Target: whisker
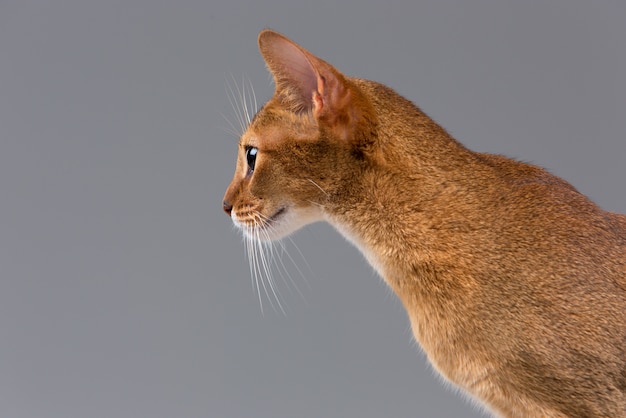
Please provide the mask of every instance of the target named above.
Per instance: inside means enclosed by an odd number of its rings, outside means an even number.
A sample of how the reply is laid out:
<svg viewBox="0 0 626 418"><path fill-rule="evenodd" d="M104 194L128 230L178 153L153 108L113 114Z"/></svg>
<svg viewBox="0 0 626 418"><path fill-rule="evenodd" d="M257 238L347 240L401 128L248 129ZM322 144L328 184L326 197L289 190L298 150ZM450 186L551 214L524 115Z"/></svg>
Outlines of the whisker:
<svg viewBox="0 0 626 418"><path fill-rule="evenodd" d="M279 240L274 242L270 237L275 227L268 217L257 211L252 211L252 222L247 223L244 229L246 251L248 258L252 284L256 291L262 313L264 313L264 298L275 312L280 312L285 316L287 311L280 288L284 285L291 294L296 293L305 301L305 296L291 274L294 270L303 280L307 287L311 287L303 271L296 260L288 250L286 242ZM291 237L286 237L288 241L296 250L299 258L303 260L308 271L312 271L302 252ZM281 276L279 282L276 281L277 276Z"/></svg>
<svg viewBox="0 0 626 418"><path fill-rule="evenodd" d="M254 274L254 279L257 290L258 296L262 307L261 287L263 283L259 283L259 279L261 279L259 272L259 263L257 253L257 243L255 239L251 236L253 233L253 228L249 226L248 230L249 236L248 240L250 249L249 252L250 257Z"/></svg>
<svg viewBox="0 0 626 418"><path fill-rule="evenodd" d="M304 300L306 300L302 292L299 287L293 279L289 273L289 269L283 261L282 257L279 257L276 263L277 269L280 275L283 282L287 285L287 289L289 289L291 294L292 287L298 295ZM278 242L281 247L281 254L285 254L295 268L303 279L306 285L310 288L310 285L287 250L284 243Z"/></svg>
<svg viewBox="0 0 626 418"><path fill-rule="evenodd" d="M226 128L222 128L226 133L231 134L237 137L241 136L242 132L239 132L231 120L221 112L220 113L220 114L226 121L229 125L231 129Z"/></svg>
<svg viewBox="0 0 626 418"><path fill-rule="evenodd" d="M287 284L287 288L291 293L292 287L304 300L304 296L303 294L289 273L289 270L283 261L281 255L286 254L298 272L302 275L300 270L289 253L286 250L285 244L281 241L265 242L269 246L271 253L271 263L275 268L281 278L283 283ZM274 243L280 245L281 252L279 255L274 249ZM306 284L310 287L309 283L305 279ZM268 236L267 231L264 235Z"/></svg>
<svg viewBox="0 0 626 418"><path fill-rule="evenodd" d="M298 265L286 249L285 243L280 242L280 246L281 245L285 253L292 263L309 288L311 287L306 277L298 266ZM293 239L291 237L287 237L287 238L296 250L302 260L305 264L310 274L313 275L313 271L311 267L307 261L304 255Z"/></svg>
<svg viewBox="0 0 626 418"><path fill-rule="evenodd" d="M258 268L258 263L256 255L256 244L253 238L251 238L250 233L246 235L247 252L249 260L252 279L253 279L253 287L255 287L258 295L261 312L262 314L264 313L262 300L259 283ZM247 227L248 232L251 233L251 228Z"/></svg>
<svg viewBox="0 0 626 418"><path fill-rule="evenodd" d="M271 255L266 255L266 247L260 237L260 228L253 226L247 227L249 241L251 244L251 250L250 254L254 272L254 276L258 291L259 299L262 301L260 289L262 288L269 303L275 311L279 310L285 314L285 310L280 302L280 297L272 281L271 272L271 265L270 261ZM255 224L259 225L259 213L253 215L258 219L255 219Z"/></svg>
<svg viewBox="0 0 626 418"><path fill-rule="evenodd" d="M292 285L300 296L304 298L304 296L295 282L289 273L289 270L280 257L278 257L279 262L274 261L278 271L286 284L289 285L284 278L286 275ZM298 264L288 251L285 243L279 240L274 242L281 246L281 254L285 254L298 273L303 279L310 289L310 285L301 269L299 268ZM286 237L289 241L296 249L298 253L305 263L310 272L312 272L312 270L305 258L304 255L290 236ZM270 220L270 219L261 214L257 213L260 219ZM270 224L264 226L271 231L275 227ZM267 232L265 236L268 236Z"/></svg>
<svg viewBox="0 0 626 418"><path fill-rule="evenodd" d="M267 285L268 285L276 303L283 314L285 315L286 313L280 301L280 297L275 288L271 274L271 261L268 256L265 252L266 247L259 237L260 232L258 228L255 231L257 238L257 242L259 245L259 252L261 263L262 269L263 267L264 276L267 280ZM272 306L276 309L272 301L264 283L264 288Z"/></svg>
<svg viewBox="0 0 626 418"><path fill-rule="evenodd" d="M258 103L254 88L254 87L250 79L248 79L250 89L252 93L252 97L254 106L254 110L255 116L258 111Z"/></svg>
<svg viewBox="0 0 626 418"><path fill-rule="evenodd" d="M256 262L255 269L258 275L258 280L259 280L269 302L273 309L276 310L276 308L270 297L269 291L265 282L264 270L265 260L263 251L258 238L253 239L255 251L255 258Z"/></svg>
<svg viewBox="0 0 626 418"><path fill-rule="evenodd" d="M311 201L312 200L307 200L307 202L317 206L321 208L325 208L325 206L324 205L317 202Z"/></svg>
<svg viewBox="0 0 626 418"><path fill-rule="evenodd" d="M246 96L246 85L244 79L242 75L242 84L240 96L244 115L246 119L245 119L248 125L251 123L250 114L248 107Z"/></svg>
<svg viewBox="0 0 626 418"><path fill-rule="evenodd" d="M317 188L324 193L327 198L330 198L330 196L321 186L311 179L307 179L307 180L317 187Z"/></svg>
<svg viewBox="0 0 626 418"><path fill-rule="evenodd" d="M245 130L247 125L246 120L244 116L243 111L239 104L240 96L235 93L235 89L240 93L240 90L233 76L231 75L232 82L227 81L225 86L228 99L235 113L236 119L239 124L241 129L242 134ZM235 88L234 90L232 84L235 84Z"/></svg>

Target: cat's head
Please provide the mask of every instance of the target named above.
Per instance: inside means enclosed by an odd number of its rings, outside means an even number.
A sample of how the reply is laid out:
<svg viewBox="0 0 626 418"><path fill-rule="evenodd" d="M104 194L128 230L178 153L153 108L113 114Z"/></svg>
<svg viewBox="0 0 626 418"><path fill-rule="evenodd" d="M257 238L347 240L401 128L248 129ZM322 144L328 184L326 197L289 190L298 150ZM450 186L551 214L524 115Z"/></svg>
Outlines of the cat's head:
<svg viewBox="0 0 626 418"><path fill-rule="evenodd" d="M274 96L259 110L240 139L234 177L225 194L223 201L223 209L248 236L264 240L279 239L309 223L325 219L329 209L351 186L357 187L357 181L371 156L371 143L376 119L371 105L357 86L358 81L344 76L330 65L278 33L267 30L259 34L259 48L276 84Z"/></svg>

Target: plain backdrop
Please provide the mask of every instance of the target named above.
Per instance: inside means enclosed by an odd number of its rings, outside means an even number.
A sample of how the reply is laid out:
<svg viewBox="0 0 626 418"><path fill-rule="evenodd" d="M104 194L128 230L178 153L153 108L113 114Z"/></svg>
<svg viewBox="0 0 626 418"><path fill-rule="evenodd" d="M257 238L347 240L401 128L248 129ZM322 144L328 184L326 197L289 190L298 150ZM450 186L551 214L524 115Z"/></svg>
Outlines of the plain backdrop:
<svg viewBox="0 0 626 418"><path fill-rule="evenodd" d="M626 213L626 1L547 1L294 1L2 0L0 12L0 416L65 418L204 417L312 418L317 417L480 417L482 413L439 380L414 342L402 306L356 250L327 225L315 224L297 233L286 247L303 274L289 267L295 285L276 277L286 315L272 309L264 296L263 314L251 279L242 238L221 210L221 199L234 171L237 139L228 123L236 118L228 99L228 89L250 82L260 103L271 97L273 85L255 45L258 32L267 26L282 32L345 73L386 83L408 97L471 149L499 153L547 167L607 209Z"/></svg>

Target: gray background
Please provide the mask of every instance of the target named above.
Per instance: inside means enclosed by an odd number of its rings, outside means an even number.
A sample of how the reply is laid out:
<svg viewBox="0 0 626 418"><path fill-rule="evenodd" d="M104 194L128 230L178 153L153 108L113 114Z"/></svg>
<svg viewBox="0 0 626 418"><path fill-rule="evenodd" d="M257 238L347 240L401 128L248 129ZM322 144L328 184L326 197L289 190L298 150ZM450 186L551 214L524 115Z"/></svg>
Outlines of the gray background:
<svg viewBox="0 0 626 418"><path fill-rule="evenodd" d="M290 249L307 279L293 275L304 296L279 283L287 316L267 308L262 315L251 281L242 240L222 211L220 201L233 172L237 141L222 115L235 119L225 88L228 78L250 78L261 103L272 94L272 85L256 46L257 32L267 26L283 32L346 73L387 83L415 102L470 148L504 154L539 164L567 179L605 208L626 213L626 46L626 1L427 1L419 2L327 1L53 1L3 0L0 11L0 417L466 417L482 415L439 381L414 343L401 305L356 251L327 225L316 224L293 237L311 269Z"/></svg>

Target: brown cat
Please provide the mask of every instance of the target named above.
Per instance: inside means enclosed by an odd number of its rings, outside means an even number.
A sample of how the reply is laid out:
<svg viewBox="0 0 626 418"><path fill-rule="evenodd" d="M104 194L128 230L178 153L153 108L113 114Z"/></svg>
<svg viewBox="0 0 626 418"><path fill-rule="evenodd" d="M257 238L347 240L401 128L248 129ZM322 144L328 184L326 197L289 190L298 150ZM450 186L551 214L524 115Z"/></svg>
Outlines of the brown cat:
<svg viewBox="0 0 626 418"><path fill-rule="evenodd" d="M254 117L240 141L236 172L223 200L224 211L249 235L276 240L311 222L325 220L356 245L402 301L410 319L414 335L439 373L504 417L626 417L626 216L603 211L568 183L538 167L494 155L478 153L466 149L412 103L380 83L345 76L330 65L278 33L267 30L259 34L259 48L276 82L275 94Z"/></svg>

